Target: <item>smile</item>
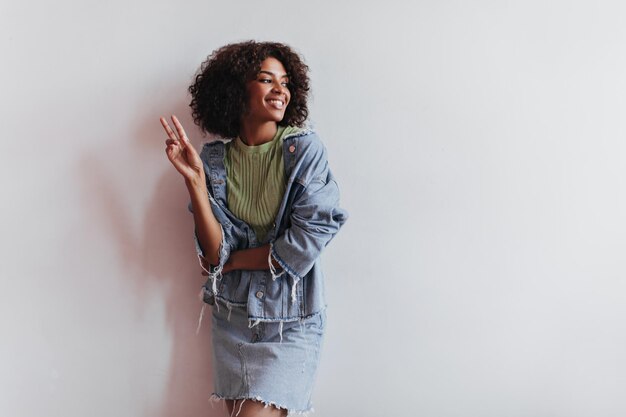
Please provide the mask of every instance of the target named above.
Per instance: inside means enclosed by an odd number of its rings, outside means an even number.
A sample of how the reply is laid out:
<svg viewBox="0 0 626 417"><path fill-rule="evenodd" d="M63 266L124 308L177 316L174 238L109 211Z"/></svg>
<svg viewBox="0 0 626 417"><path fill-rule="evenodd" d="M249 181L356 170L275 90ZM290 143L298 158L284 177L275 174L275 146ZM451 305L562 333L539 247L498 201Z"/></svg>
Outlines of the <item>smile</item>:
<svg viewBox="0 0 626 417"><path fill-rule="evenodd" d="M284 101L276 99L268 99L270 100L266 100L271 106L277 109L282 109L284 106Z"/></svg>

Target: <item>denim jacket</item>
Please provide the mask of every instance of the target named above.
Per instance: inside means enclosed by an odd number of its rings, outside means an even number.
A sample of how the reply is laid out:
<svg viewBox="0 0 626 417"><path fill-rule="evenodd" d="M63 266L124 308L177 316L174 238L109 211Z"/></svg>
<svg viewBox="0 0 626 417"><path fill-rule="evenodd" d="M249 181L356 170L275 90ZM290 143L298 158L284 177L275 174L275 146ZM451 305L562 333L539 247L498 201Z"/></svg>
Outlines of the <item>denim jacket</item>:
<svg viewBox="0 0 626 417"><path fill-rule="evenodd" d="M213 213L222 228L222 241L220 245L218 265L210 265L205 258L196 234L194 238L200 265L210 275L200 292L204 303L213 305L217 299L228 306L246 306L250 322L272 321L276 322L293 321L318 313L326 307L320 254L349 217L347 211L339 207L339 189L328 165L325 147L313 129L307 128L284 137L282 147L286 178L286 188L273 227L262 242L258 240L252 227L232 214L227 207L226 171L224 166L225 142L218 140L204 144L200 156L204 164L209 199ZM268 270L233 270L222 275L222 269L232 251L261 246L270 243L270 255L268 259ZM282 268L278 274L271 261L272 257Z"/></svg>

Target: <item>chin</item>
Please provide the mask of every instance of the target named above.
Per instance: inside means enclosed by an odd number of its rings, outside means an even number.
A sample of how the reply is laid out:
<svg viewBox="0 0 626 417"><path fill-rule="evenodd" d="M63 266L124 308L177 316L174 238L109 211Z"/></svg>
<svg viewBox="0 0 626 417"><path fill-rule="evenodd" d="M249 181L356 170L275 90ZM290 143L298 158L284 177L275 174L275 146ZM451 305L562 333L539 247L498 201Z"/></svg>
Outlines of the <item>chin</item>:
<svg viewBox="0 0 626 417"><path fill-rule="evenodd" d="M277 122L279 122L283 120L284 118L284 113L278 115L276 114L272 114L270 117L271 120Z"/></svg>

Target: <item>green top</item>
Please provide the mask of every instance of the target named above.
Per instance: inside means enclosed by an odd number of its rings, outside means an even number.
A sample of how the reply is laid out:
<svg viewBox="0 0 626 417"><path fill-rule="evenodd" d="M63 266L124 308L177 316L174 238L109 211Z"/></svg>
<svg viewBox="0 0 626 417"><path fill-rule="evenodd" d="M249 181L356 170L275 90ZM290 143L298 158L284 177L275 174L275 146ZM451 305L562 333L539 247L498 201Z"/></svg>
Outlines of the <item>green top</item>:
<svg viewBox="0 0 626 417"><path fill-rule="evenodd" d="M276 134L272 140L261 145L251 146L246 145L239 137L227 143L224 162L227 176L227 196L228 208L235 216L244 221L252 227L259 242L263 241L267 234L273 226L286 186L286 182L282 150L283 137L302 129L289 126L278 126Z"/></svg>

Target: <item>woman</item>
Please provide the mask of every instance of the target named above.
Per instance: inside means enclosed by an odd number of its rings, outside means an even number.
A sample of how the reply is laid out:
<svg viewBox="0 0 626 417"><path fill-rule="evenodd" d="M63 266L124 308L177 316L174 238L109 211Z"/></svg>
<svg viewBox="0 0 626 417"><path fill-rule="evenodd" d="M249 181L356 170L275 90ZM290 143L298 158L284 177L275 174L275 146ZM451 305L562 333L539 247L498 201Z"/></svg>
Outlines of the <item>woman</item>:
<svg viewBox="0 0 626 417"><path fill-rule="evenodd" d="M248 41L226 45L214 51L203 64L189 89L194 120L202 129L223 139L204 144L200 155L194 150L177 118L172 116L176 134L163 117L161 122L168 135L166 151L169 160L184 178L191 200L189 207L194 217L196 247L201 266L209 278L200 292L204 301L212 306L212 334L214 377L214 399L224 399L230 413L242 416L285 416L289 413L306 413L312 409L310 400L324 334L326 317L320 254L347 219L347 212L339 207L339 189L326 160L326 149L314 131L305 124L308 114L307 102L309 89L308 68L290 47L279 43Z"/></svg>

